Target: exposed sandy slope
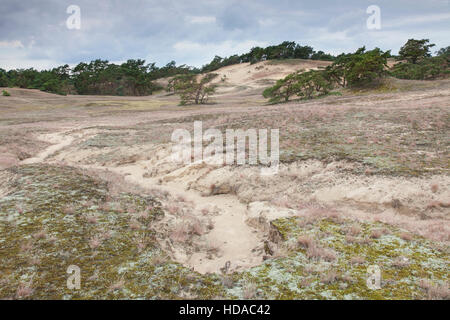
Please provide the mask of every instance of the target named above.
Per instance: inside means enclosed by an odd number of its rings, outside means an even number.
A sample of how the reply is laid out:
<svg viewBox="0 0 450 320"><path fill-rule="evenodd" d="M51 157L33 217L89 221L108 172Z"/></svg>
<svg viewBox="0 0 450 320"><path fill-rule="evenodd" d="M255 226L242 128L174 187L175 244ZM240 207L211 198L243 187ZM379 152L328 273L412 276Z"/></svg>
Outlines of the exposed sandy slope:
<svg viewBox="0 0 450 320"><path fill-rule="evenodd" d="M211 82L218 85L217 94L220 95L234 92L246 95L245 91L253 89L260 89L264 88L278 80L283 78L296 71L302 70L306 71L324 68L331 63L327 61L322 61L298 59L293 59L284 61L263 61L252 64L248 63L243 63L220 68L211 72L219 75ZM170 78L164 78L157 81L160 85L165 86L168 84Z"/></svg>
<svg viewBox="0 0 450 320"><path fill-rule="evenodd" d="M290 60L292 63L279 63L276 61L264 61L253 64L248 63L244 63L236 65L227 66L214 71L219 76L212 82L220 85L218 92L221 93L229 92L233 90L240 90L252 88L263 88L276 81L287 76L289 74L299 70L309 71L310 70L316 70L327 66L331 63L324 61L303 60L299 59L297 60Z"/></svg>
<svg viewBox="0 0 450 320"><path fill-rule="evenodd" d="M79 129L68 133L56 133L40 136L48 142L54 143L35 158L26 160L22 163L51 162L62 163L87 169L108 170L124 176L126 180L148 190L170 194L161 200L168 212L163 224L168 229L168 238L180 224L194 222L204 225L211 223L215 227L196 238L193 246L187 246L182 242L162 240L163 245L172 253L173 258L201 273L218 272L230 261L230 270L240 270L261 264L268 243L270 249L276 251L276 243L270 241L270 221L282 217L310 214L319 208L327 207L337 211L341 216L361 221L380 221L395 225L432 239L447 242L450 231L448 210L433 211L426 220L415 212L423 212L431 201L446 202L450 197L450 178L446 176L437 176L433 178L369 177L361 180L358 176L339 173L338 169L352 167L352 163L338 162L325 165L318 161L299 162L281 166L279 175L267 178L261 177L257 167L234 168L227 166L210 166L203 163L181 165L171 161L171 144L155 145L151 144L138 148L113 148L100 151L92 149L80 149L78 145L101 131L90 129ZM100 153L112 152L134 159L129 163L96 163L94 159ZM430 182L438 181L440 189L433 193L430 188ZM401 207L392 206L393 201L399 201Z"/></svg>
<svg viewBox="0 0 450 320"><path fill-rule="evenodd" d="M241 91L244 89L257 89L264 88L278 80L283 78L296 71L303 70L305 71L323 69L332 63L328 61L324 61L296 59L285 61L265 61L254 63L256 64L245 63L223 67L212 72L218 74L218 77L213 80L213 83L219 84L219 88L218 93L226 93L232 91ZM391 67L398 62L393 59L388 59L388 66Z"/></svg>
<svg viewBox="0 0 450 320"><path fill-rule="evenodd" d="M136 184L148 190L153 189L158 185L157 189L183 199L183 202L190 203L194 207L199 219L204 218L201 209L207 209L208 213L214 213L211 218L214 228L203 237L202 242L209 246L213 246L218 249L217 256L212 259L207 257L208 253L205 250L188 255L182 250L172 250L175 259L193 268L200 273L217 272L230 261L230 270L238 270L251 267L261 263L261 247L262 237L246 223L247 206L240 202L232 195L218 195L206 201L202 194L196 190L189 190L188 186L194 177L198 177L198 165L194 164L171 172L172 177L185 177L183 179L167 183L161 186L159 180L162 176L158 176L151 178L144 178L152 161L141 161L135 164L117 167L103 167L95 165L78 165L83 168L102 170L108 169L124 176L127 181ZM39 137L49 143L54 143L35 157L27 159L20 163L24 164L39 163L71 144L76 139L72 136L62 133L51 133ZM80 158L89 157L89 152L78 152L74 155L62 152L55 159L76 166ZM77 138L84 137L84 134L76 134ZM63 161L67 158L73 161ZM86 135L93 135L91 131ZM185 173L189 171L190 175Z"/></svg>

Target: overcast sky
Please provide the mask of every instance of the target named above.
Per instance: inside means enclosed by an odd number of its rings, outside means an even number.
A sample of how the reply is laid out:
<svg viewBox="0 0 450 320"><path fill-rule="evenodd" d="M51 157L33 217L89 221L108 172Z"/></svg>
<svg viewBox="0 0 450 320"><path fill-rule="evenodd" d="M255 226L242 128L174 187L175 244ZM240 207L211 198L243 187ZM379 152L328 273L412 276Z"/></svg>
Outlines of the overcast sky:
<svg viewBox="0 0 450 320"><path fill-rule="evenodd" d="M161 66L174 59L179 64L200 66L208 62L216 55L225 56L247 52L251 47L278 44L285 40L293 41L335 54L352 51L363 45L370 49L377 46L385 50L392 49L394 54L408 38L428 38L439 48L450 45L450 0L339 0L335 1L313 0L226 0L160 0L92 0L0 0L0 67L5 69L34 67L38 69L49 68L63 64L74 65L81 61L87 62L97 58L106 59L113 62L121 62L131 58L141 58ZM368 30L366 22L370 15L366 11L369 5L378 5L381 13L381 29ZM67 29L66 21L70 15L66 11L70 5L79 5L81 22L80 29Z"/></svg>

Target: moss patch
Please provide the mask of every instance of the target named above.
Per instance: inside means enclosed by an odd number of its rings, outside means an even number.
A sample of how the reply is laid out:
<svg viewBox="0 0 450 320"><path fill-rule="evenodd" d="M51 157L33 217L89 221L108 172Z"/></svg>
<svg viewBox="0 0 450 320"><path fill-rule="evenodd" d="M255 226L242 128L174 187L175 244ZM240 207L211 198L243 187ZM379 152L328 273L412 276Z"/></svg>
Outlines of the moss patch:
<svg viewBox="0 0 450 320"><path fill-rule="evenodd" d="M70 167L32 165L9 169L15 171L17 178L15 182L20 188L0 200L0 248L2 260L0 271L1 276L0 297L18 298L17 289L21 284L29 285L33 292L25 298L42 299L175 299L185 297L208 299L226 295L217 276L203 276L167 259L157 259L165 256L156 239L158 232L152 226L163 214L158 202L150 197L126 193L110 198L106 183L93 179ZM77 265L81 270L81 290L68 290L66 283L69 276L66 272L69 265ZM140 228L130 228L131 211L148 213L139 220Z"/></svg>
<svg viewBox="0 0 450 320"><path fill-rule="evenodd" d="M410 242L399 238L400 230L380 223L371 223L361 224L361 232L352 238L351 244L347 239L345 230L350 222L346 221L335 222L329 219L320 219L312 223L305 223L303 218L284 218L275 220L272 224L282 236L289 249L286 257L268 260L261 265L239 275L238 286L228 291L241 297L245 284L249 282L256 283L258 290L258 297L268 299L417 299L426 298L427 294L420 286L420 279L427 279L436 284L448 285L448 251L441 251L433 247L432 243L420 237L414 237ZM296 245L298 236L306 236L312 239L320 246L336 252L336 260L330 262L323 259L309 259L305 248ZM366 269L371 265L378 265L381 271L381 290L372 290L368 288L366 282L369 275ZM376 239L371 238L373 230L383 230L382 235ZM360 261L352 263L354 257L359 257Z"/></svg>

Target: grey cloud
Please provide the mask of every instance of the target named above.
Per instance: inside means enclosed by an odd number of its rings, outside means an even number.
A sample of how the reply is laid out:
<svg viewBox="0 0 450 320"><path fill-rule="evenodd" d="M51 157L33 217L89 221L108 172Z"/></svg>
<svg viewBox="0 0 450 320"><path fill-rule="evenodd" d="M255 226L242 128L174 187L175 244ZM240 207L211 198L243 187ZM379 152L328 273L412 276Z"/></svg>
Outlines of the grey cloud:
<svg viewBox="0 0 450 320"><path fill-rule="evenodd" d="M91 1L85 0L32 0L28 1L2 0L0 15L0 67L6 69L23 65L55 65L62 63L73 64L98 58L120 61L130 58L145 58L161 66L173 59L180 63L203 65L214 53L223 56L225 52L212 52L217 49L225 51L242 50L252 43L276 44L288 39L310 45L317 49L336 53L353 50L357 47L365 45L369 48L376 46L395 51L409 38L422 36L429 38L439 47L447 46L450 17L446 19L445 14L450 14L449 1L445 0L418 1L404 0L389 1L383 0L374 1L348 0L333 1L263 0L230 1L212 0L183 1L179 0L132 0L128 1L108 0ZM381 8L382 20L382 31L370 31L365 28L366 8L377 1ZM64 24L67 18L66 7L74 3L81 7L81 30L68 30ZM194 17L210 17L207 23L190 23ZM24 47L7 47L7 43L18 43L13 41L20 41ZM440 14L440 20L432 19Z"/></svg>

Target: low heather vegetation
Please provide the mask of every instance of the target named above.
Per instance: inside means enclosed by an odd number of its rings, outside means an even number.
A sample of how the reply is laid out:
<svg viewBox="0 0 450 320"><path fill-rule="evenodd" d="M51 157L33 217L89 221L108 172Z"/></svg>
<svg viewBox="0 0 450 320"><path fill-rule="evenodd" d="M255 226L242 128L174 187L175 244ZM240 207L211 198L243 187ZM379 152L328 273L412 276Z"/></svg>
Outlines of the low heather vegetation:
<svg viewBox="0 0 450 320"><path fill-rule="evenodd" d="M54 72L61 75L68 92L135 95L139 97L62 96L18 88L6 89L12 96L0 98L0 299L370 299L449 299L448 265L450 236L449 211L450 169L448 144L450 79L419 81L392 78L392 58L388 51L360 49L353 53L341 55L328 62L314 61L310 49L287 43L255 51L255 60L206 73L171 63L161 69L134 59L118 66L101 60ZM195 134L194 121L202 121L202 127L216 129L225 136L227 130L279 129L279 173L269 176L260 175L261 164L212 164L200 161L180 164L173 159L171 135L177 128ZM432 57L428 41L410 41L396 66L417 66L448 57L448 47ZM79 290L67 287L69 266L79 267L82 276ZM367 285L372 267L381 269L378 290ZM153 91L153 83L167 84L166 92L139 98ZM266 105L262 92L274 103L300 98L304 102ZM216 91L212 107L201 106ZM38 87L40 82L31 76L28 80ZM179 98L190 107L179 108ZM275 60L250 64L270 58ZM167 79L152 82L164 75Z"/></svg>

